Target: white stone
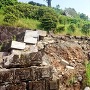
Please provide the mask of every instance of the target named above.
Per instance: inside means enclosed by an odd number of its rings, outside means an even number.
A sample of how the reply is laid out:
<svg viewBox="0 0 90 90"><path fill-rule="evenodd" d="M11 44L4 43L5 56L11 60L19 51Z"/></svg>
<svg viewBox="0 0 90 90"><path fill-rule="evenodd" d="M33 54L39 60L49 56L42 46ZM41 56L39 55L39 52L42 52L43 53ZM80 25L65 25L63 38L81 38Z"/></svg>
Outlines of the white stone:
<svg viewBox="0 0 90 90"><path fill-rule="evenodd" d="M83 90L90 90L90 87L85 87L85 89Z"/></svg>
<svg viewBox="0 0 90 90"><path fill-rule="evenodd" d="M12 41L11 46L11 48L18 49L24 49L25 47L25 43L22 42Z"/></svg>
<svg viewBox="0 0 90 90"><path fill-rule="evenodd" d="M31 45L30 47L30 51L31 53L36 52L38 52L38 47L35 45Z"/></svg>
<svg viewBox="0 0 90 90"><path fill-rule="evenodd" d="M69 65L69 62L63 59L61 59L61 63L65 65Z"/></svg>
<svg viewBox="0 0 90 90"><path fill-rule="evenodd" d="M46 36L47 34L47 32L46 31L38 30L38 34L41 36Z"/></svg>
<svg viewBox="0 0 90 90"><path fill-rule="evenodd" d="M43 49L44 47L44 46L43 42L39 41L37 44L39 50Z"/></svg>
<svg viewBox="0 0 90 90"><path fill-rule="evenodd" d="M70 66L69 67L67 64L66 69L74 69L74 67Z"/></svg>
<svg viewBox="0 0 90 90"><path fill-rule="evenodd" d="M25 37L29 37L27 38L31 37L35 37L35 38L39 37L38 31L26 30L25 35Z"/></svg>
<svg viewBox="0 0 90 90"><path fill-rule="evenodd" d="M25 43L36 44L37 42L37 38L31 37L26 37L25 35L24 40Z"/></svg>
<svg viewBox="0 0 90 90"><path fill-rule="evenodd" d="M21 55L21 50L12 50L11 53L15 55Z"/></svg>

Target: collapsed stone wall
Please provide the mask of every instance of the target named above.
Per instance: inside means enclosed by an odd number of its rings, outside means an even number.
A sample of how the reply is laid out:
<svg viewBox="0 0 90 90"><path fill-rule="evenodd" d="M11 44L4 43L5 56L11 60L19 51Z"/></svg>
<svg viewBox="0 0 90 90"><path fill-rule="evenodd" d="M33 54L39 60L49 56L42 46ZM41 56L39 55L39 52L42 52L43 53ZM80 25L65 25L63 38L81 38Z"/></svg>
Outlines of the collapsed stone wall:
<svg viewBox="0 0 90 90"><path fill-rule="evenodd" d="M81 83L83 79L83 76L85 72L85 64L84 66L85 59L89 59L90 45L90 37L82 37L65 35L65 36L62 35L58 36L54 34L51 33L45 36L40 36L38 41L33 47L32 43L31 45L27 44L25 49L24 50L20 50L12 49L7 53L7 52L2 55L3 56L4 54L3 61L4 62L1 62L1 70L0 72L1 78L0 80L1 82L0 86L1 90L42 90L80 90L82 89L81 85L82 85ZM20 34L21 36L18 35L19 38L15 39L18 41L23 41L24 36L22 35L24 34ZM32 48L32 49L30 52L29 50ZM73 78L75 78L74 82L73 79ZM14 53L14 55L11 54ZM37 49L38 47L38 51Z"/></svg>

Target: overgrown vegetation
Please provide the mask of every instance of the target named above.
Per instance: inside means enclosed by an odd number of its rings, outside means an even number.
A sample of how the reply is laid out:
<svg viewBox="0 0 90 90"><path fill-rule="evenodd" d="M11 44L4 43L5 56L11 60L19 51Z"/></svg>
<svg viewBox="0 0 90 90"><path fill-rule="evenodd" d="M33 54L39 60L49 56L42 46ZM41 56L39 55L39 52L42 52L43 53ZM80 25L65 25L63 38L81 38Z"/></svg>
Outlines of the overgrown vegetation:
<svg viewBox="0 0 90 90"><path fill-rule="evenodd" d="M90 62L87 62L85 63L86 69L85 77L83 82L84 86L90 86Z"/></svg>
<svg viewBox="0 0 90 90"><path fill-rule="evenodd" d="M10 0L10 3L9 0L1 0L0 3L0 25L6 25L18 27L22 27L34 29L39 29L48 30L46 31L52 30L56 32L57 33L65 34L76 35L88 35L86 36L90 35L90 21L89 21L87 16L84 14L83 13L79 14L74 10L76 9L71 8L67 8L64 10L60 9L60 7L58 4L57 6L53 8L47 7L45 5L34 2L30 1L32 2L25 3L21 3L16 0Z"/></svg>

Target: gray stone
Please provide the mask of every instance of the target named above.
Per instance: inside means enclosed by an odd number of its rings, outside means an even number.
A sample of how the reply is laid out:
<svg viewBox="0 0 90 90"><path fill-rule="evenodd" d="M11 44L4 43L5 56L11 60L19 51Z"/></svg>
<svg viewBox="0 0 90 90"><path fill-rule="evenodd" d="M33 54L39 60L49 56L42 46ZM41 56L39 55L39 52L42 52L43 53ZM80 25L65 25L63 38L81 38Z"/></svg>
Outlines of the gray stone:
<svg viewBox="0 0 90 90"><path fill-rule="evenodd" d="M39 35L44 37L45 35L46 37L47 33L46 31L38 30Z"/></svg>
<svg viewBox="0 0 90 90"><path fill-rule="evenodd" d="M38 31L26 30L25 35L25 37L29 37L27 38L31 37L38 38L39 36Z"/></svg>
<svg viewBox="0 0 90 90"><path fill-rule="evenodd" d="M18 49L24 49L25 47L25 43L22 42L12 41L11 46L11 48Z"/></svg>
<svg viewBox="0 0 90 90"><path fill-rule="evenodd" d="M90 90L90 87L85 87L85 89L83 90Z"/></svg>
<svg viewBox="0 0 90 90"><path fill-rule="evenodd" d="M74 67L70 66L69 67L67 64L66 69L74 69Z"/></svg>
<svg viewBox="0 0 90 90"><path fill-rule="evenodd" d="M69 62L63 59L61 59L61 63L65 65L69 65Z"/></svg>
<svg viewBox="0 0 90 90"><path fill-rule="evenodd" d="M29 36L30 37L25 36L24 39L25 44L26 43L35 44L37 43L37 38L36 38Z"/></svg>
<svg viewBox="0 0 90 90"><path fill-rule="evenodd" d="M37 44L39 50L40 50L44 48L44 45L40 40Z"/></svg>
<svg viewBox="0 0 90 90"><path fill-rule="evenodd" d="M78 76L78 81L80 81L81 82L83 78L81 77L83 76Z"/></svg>

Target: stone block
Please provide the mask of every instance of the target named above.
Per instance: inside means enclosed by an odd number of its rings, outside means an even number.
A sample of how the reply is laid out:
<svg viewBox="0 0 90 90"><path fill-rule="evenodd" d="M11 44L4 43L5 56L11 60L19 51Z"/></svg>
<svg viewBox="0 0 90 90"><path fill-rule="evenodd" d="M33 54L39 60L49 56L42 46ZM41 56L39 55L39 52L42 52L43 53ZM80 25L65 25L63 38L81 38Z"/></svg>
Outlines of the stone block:
<svg viewBox="0 0 90 90"><path fill-rule="evenodd" d="M5 87L5 85L1 85L3 86L0 86L0 90L6 90Z"/></svg>
<svg viewBox="0 0 90 90"><path fill-rule="evenodd" d="M26 81L34 79L33 78L33 76L31 76L31 70L32 72L31 68L16 68L15 71L14 79L15 77L15 83L17 83L21 81Z"/></svg>
<svg viewBox="0 0 90 90"><path fill-rule="evenodd" d="M34 82L29 82L29 89L27 90L46 90L45 87L45 81L32 81Z"/></svg>
<svg viewBox="0 0 90 90"><path fill-rule="evenodd" d="M58 80L54 81L50 81L50 90L59 90L59 85Z"/></svg>
<svg viewBox="0 0 90 90"><path fill-rule="evenodd" d="M4 82L12 83L14 80L14 76L13 78L14 74L14 70L8 69L0 69L0 83L6 83Z"/></svg>
<svg viewBox="0 0 90 90"><path fill-rule="evenodd" d="M37 67L37 72L38 80L47 78L51 79L52 77L52 70L50 66L40 66L42 67Z"/></svg>
<svg viewBox="0 0 90 90"><path fill-rule="evenodd" d="M31 37L38 38L39 36L38 31L26 30L25 35L25 37L29 37L27 38Z"/></svg>
<svg viewBox="0 0 90 90"><path fill-rule="evenodd" d="M24 41L25 43L36 44L37 42L37 38L31 37L24 37Z"/></svg>
<svg viewBox="0 0 90 90"><path fill-rule="evenodd" d="M13 41L11 43L11 48L18 49L24 49L25 47L25 43L21 42Z"/></svg>
<svg viewBox="0 0 90 90"><path fill-rule="evenodd" d="M25 67L24 66L39 65L42 63L42 52L38 51L40 52L36 52L28 54L14 55L13 55L11 59L11 56L6 58L5 60L4 58L4 67L18 67L16 66L20 67L19 66Z"/></svg>
<svg viewBox="0 0 90 90"><path fill-rule="evenodd" d="M47 32L42 30L37 30L39 35L40 36L41 36L45 37L47 34Z"/></svg>
<svg viewBox="0 0 90 90"><path fill-rule="evenodd" d="M10 84L6 85L6 89L4 90L26 90L26 83L22 82L24 83L16 84Z"/></svg>

